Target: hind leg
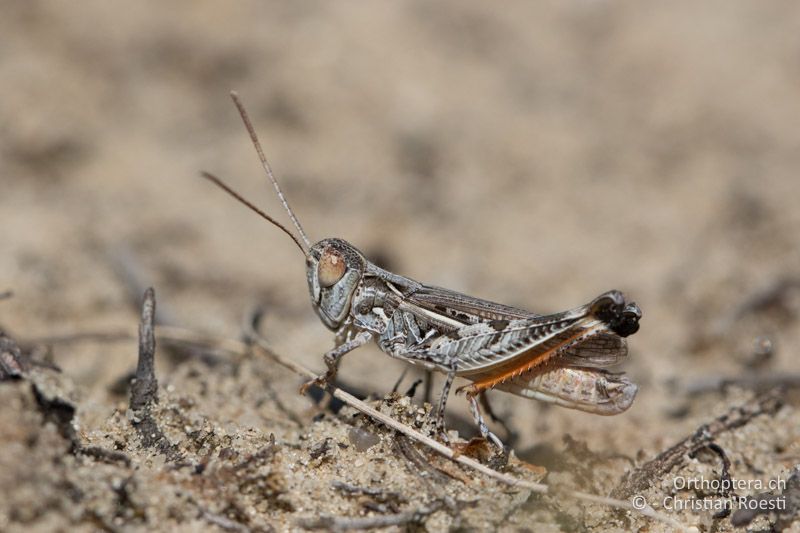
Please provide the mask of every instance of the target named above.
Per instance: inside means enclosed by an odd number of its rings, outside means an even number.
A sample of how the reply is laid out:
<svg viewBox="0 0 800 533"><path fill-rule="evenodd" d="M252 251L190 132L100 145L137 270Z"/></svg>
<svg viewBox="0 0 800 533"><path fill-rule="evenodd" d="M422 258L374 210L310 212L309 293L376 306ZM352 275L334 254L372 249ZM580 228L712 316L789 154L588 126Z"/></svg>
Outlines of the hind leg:
<svg viewBox="0 0 800 533"><path fill-rule="evenodd" d="M496 415L488 399L487 391L481 391L478 397L479 405L488 416L492 422L499 424L503 429L510 443L512 445L516 438L516 434L507 423L504 419Z"/></svg>
<svg viewBox="0 0 800 533"><path fill-rule="evenodd" d="M470 408L473 418L481 433L482 437L492 442L500 450L504 451L505 448L501 440L493 433L489 429L481 413L476 394L468 392L467 394L467 398L470 404Z"/></svg>

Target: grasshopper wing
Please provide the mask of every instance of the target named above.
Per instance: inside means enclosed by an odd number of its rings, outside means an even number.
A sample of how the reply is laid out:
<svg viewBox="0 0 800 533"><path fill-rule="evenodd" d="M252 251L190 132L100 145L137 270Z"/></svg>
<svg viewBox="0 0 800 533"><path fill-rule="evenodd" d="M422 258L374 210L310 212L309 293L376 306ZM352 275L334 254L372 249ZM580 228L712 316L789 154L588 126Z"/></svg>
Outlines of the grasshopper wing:
<svg viewBox="0 0 800 533"><path fill-rule="evenodd" d="M541 316L528 311L462 294L455 291L433 286L422 286L407 296L407 300L414 305L426 310L449 318L466 325L495 320L507 320L533 318Z"/></svg>
<svg viewBox="0 0 800 533"><path fill-rule="evenodd" d="M458 374L475 379L489 375L500 376L509 373L517 374L545 363L556 357L567 357L571 363L586 366L609 366L626 355L626 344L621 337L632 333L638 326L639 311L635 304L627 304L619 291L611 291L600 296L588 304L565 312L529 318L496 319L463 326L435 339L424 350L441 358L456 357L458 361Z"/></svg>

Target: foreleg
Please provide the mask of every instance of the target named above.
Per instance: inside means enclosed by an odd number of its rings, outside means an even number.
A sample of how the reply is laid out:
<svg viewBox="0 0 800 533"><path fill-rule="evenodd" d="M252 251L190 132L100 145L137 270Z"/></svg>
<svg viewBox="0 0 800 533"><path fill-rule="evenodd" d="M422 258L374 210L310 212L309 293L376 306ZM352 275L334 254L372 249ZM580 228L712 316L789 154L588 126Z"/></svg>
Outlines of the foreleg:
<svg viewBox="0 0 800 533"><path fill-rule="evenodd" d="M372 339L373 333L369 331L363 330L356 334L354 338L341 344L341 345L331 350L324 354L323 358L327 367L327 371L323 374L303 385L300 390L301 394L305 394L309 387L315 385L325 389L334 380L338 369L339 362L344 355L357 348L367 343Z"/></svg>

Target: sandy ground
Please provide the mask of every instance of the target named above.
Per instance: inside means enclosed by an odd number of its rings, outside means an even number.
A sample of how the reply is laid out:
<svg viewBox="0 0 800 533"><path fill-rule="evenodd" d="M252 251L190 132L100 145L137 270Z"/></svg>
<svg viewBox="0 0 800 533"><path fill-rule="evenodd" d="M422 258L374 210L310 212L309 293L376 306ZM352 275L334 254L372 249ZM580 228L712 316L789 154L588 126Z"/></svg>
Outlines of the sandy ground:
<svg viewBox="0 0 800 533"><path fill-rule="evenodd" d="M239 338L243 315L255 303L266 306L265 333L277 351L319 371L333 339L309 306L302 258L288 238L197 177L201 168L218 173L275 216L285 221L227 93L236 88L246 103L283 187L311 238L344 237L387 268L419 280L543 313L574 307L613 287L622 290L645 311L624 370L641 386L635 405L624 414L607 419L495 393L492 403L514 429L516 456L538 467L511 466L511 473L607 495L634 469L722 414L749 402L776 378L796 384L800 331L800 98L800 7L794 2L505 2L501 8L482 2L140 2L123 4L89 0L80 2L5 1L0 26L0 291L13 290L14 297L0 301L0 327L27 350L63 369L35 368L26 380L0 384L0 529L5 530L289 530L322 513L342 517L390 516L448 502L419 521L430 531L487 529L545 531L665 530L663 525L616 511L510 490L409 446L350 410L332 413L296 393L302 379L254 355L158 352L159 422L182 458L178 462L143 447L129 420L127 380L135 366L139 297L146 286L155 286L160 320L219 338ZM796 395L783 394L781 406L715 438L737 480L786 480L800 460L800 417ZM346 357L340 374L347 387L383 397L404 369L371 346ZM669 495L692 499L704 494L676 488L675 478L721 476L721 458L708 451L682 461L639 492L658 509ZM42 380L56 380L75 409L73 443L48 418L52 406L34 393ZM665 510L672 517L701 531L732 531L731 520L703 512ZM463 398L451 398L451 427L472 437ZM394 396L382 407L403 416L418 416L420 393L411 402ZM74 452L74 443L123 453L128 462ZM86 332L128 334L118 341L51 339ZM748 526L754 531L800 523L761 515ZM746 379L741 387L714 386L720 378ZM370 490L355 495L340 484ZM407 375L401 393L419 376Z"/></svg>

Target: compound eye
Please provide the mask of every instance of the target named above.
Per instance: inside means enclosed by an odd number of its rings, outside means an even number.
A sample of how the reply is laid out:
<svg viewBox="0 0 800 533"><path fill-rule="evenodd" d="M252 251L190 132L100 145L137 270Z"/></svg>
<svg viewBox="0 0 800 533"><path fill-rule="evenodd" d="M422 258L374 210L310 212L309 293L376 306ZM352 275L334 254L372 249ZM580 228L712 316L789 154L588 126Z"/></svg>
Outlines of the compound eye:
<svg viewBox="0 0 800 533"><path fill-rule="evenodd" d="M320 286L324 288L332 286L340 280L344 275L346 270L346 266L344 258L338 251L331 249L326 249L323 253L318 265L318 278Z"/></svg>

